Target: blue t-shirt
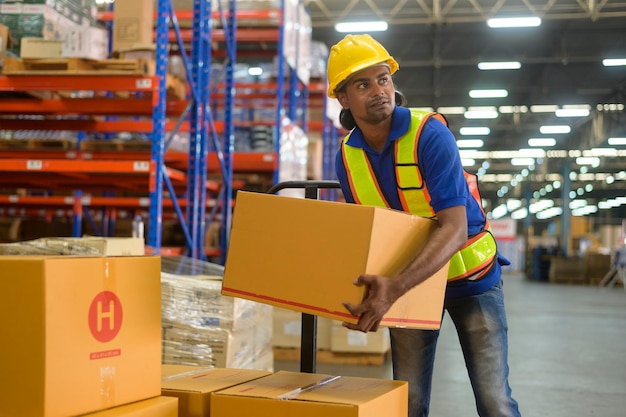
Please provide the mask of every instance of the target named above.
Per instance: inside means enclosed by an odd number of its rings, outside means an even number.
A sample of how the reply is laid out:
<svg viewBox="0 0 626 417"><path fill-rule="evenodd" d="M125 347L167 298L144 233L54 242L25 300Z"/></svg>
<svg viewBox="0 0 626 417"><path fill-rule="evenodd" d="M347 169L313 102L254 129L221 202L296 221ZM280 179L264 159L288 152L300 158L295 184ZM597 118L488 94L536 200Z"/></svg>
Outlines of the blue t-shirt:
<svg viewBox="0 0 626 417"><path fill-rule="evenodd" d="M483 211L468 189L459 153L454 136L445 124L432 117L423 128L419 143L418 154L418 164L431 198L431 205L435 212L451 207L461 205L465 206L468 220L468 233L470 237L484 229L485 219ZM394 142L408 131L411 123L411 113L409 109L396 106L392 117L391 130L383 150L379 153L368 145L358 127L353 130L348 141L349 146L364 149L381 186L381 190L391 207L398 210L403 210L397 188L396 172L394 165ZM509 263L506 259L498 255L498 261L491 271L478 281L448 282L446 297L455 298L478 294L487 290L500 280L501 274L500 264L505 265ZM336 171L346 202L351 203L355 202L348 184L346 171L340 150L336 158Z"/></svg>

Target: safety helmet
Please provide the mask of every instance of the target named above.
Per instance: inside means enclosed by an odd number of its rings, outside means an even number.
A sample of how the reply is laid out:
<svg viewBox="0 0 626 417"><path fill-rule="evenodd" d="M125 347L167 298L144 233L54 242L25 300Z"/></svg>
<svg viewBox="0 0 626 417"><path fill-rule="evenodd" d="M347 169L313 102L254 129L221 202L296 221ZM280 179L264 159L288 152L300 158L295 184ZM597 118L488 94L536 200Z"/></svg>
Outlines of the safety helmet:
<svg viewBox="0 0 626 417"><path fill-rule="evenodd" d="M387 63L389 66L391 74L395 73L399 67L397 62L380 43L367 34L361 34L359 35L347 35L340 41L331 48L328 63L328 97L335 98L335 90L352 75L364 69L378 64Z"/></svg>

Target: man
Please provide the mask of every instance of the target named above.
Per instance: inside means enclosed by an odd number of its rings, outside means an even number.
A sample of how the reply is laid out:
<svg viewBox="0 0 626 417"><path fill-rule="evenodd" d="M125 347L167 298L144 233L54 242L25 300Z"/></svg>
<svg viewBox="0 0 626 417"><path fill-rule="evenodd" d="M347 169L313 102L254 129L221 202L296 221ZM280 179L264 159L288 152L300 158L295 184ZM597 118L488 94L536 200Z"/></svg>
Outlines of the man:
<svg viewBox="0 0 626 417"><path fill-rule="evenodd" d="M357 325L344 323L344 327L365 332L376 331L383 316L395 301L410 289L432 275L450 261L450 269L444 306L456 326L476 401L478 413L483 417L499 417L520 416L517 403L512 397L508 381L507 344L507 325L503 301L500 266L509 264L507 260L499 256L481 205L474 177L464 172L454 138L442 116L401 107L404 98L396 92L391 76L400 66L382 45L368 35L348 35L331 48L328 64L328 97L337 99L342 107L340 122L350 132L343 141L336 160L337 174L346 202L394 208L438 220L438 227L423 249L401 273L394 277L361 275L354 284L369 286L367 298L360 305L345 304L350 313L361 317ZM409 381L409 417L428 416L435 350L439 331L390 328L394 379Z"/></svg>

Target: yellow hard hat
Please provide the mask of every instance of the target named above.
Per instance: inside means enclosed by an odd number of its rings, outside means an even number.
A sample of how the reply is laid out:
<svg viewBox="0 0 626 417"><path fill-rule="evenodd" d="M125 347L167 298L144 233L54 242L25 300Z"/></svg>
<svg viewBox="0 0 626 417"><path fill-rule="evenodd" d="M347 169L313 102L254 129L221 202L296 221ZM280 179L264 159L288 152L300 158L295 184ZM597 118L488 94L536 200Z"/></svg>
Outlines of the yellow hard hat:
<svg viewBox="0 0 626 417"><path fill-rule="evenodd" d="M359 35L347 35L339 42L331 48L328 63L328 97L335 98L335 89L352 75L366 68L379 64L386 63L389 65L391 74L395 73L399 67L397 62L380 43L367 34Z"/></svg>

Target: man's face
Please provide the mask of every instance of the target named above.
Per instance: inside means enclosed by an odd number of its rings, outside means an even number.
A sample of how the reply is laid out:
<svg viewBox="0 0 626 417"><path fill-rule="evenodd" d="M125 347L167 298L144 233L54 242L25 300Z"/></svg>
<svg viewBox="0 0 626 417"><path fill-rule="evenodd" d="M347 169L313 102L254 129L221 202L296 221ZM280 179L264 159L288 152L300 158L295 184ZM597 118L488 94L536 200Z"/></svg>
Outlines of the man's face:
<svg viewBox="0 0 626 417"><path fill-rule="evenodd" d="M365 69L355 74L347 80L345 86L341 92L337 92L337 98L344 109L349 109L356 121L363 121L371 123L377 123L391 116L395 106L395 88L387 65L382 64Z"/></svg>

